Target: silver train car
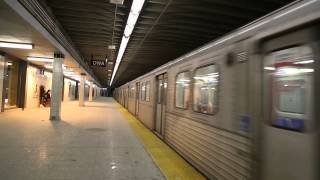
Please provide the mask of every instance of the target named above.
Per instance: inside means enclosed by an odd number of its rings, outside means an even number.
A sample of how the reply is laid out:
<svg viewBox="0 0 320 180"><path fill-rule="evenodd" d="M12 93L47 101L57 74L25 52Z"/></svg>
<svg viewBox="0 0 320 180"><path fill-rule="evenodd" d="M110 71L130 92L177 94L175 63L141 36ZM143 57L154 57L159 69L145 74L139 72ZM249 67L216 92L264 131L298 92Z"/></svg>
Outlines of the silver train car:
<svg viewBox="0 0 320 180"><path fill-rule="evenodd" d="M210 179L242 180L246 179L263 180L319 180L319 149L319 127L320 113L317 109L320 103L320 68L320 0L296 1L295 2L255 21L219 39L213 41L115 89L114 98L151 130L196 168Z"/></svg>

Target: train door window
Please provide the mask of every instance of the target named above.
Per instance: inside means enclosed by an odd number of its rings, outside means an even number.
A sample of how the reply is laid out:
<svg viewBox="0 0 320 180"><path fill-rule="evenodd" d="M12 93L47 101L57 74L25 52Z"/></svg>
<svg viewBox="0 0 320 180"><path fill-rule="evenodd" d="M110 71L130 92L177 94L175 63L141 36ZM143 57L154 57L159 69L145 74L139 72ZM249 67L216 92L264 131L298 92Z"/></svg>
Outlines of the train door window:
<svg viewBox="0 0 320 180"><path fill-rule="evenodd" d="M218 87L219 79L219 74L217 65L209 65L207 66L198 68L195 72L193 77L194 81L193 88L193 110L197 112L208 114L214 114L217 110Z"/></svg>
<svg viewBox="0 0 320 180"><path fill-rule="evenodd" d="M189 98L190 84L190 72L188 71L184 72L182 72L178 74L177 73L176 80L175 99L175 105L177 108L181 108L186 109L188 105Z"/></svg>
<svg viewBox="0 0 320 180"><path fill-rule="evenodd" d="M146 84L144 83L142 83L141 90L141 100L144 101L145 101L146 97L146 92L145 94L146 90Z"/></svg>
<svg viewBox="0 0 320 180"><path fill-rule="evenodd" d="M130 98L134 98L135 91L135 87L132 85L130 89L130 93L129 94Z"/></svg>
<svg viewBox="0 0 320 180"><path fill-rule="evenodd" d="M161 99L162 95L161 97L162 93L163 80L162 79L158 79L158 85L157 89L158 87L157 94L157 104L161 104L162 98Z"/></svg>
<svg viewBox="0 0 320 180"><path fill-rule="evenodd" d="M278 106L279 110L283 112L294 113L304 114L305 110L305 81L300 79L296 79L298 80L280 80L277 85L278 95Z"/></svg>
<svg viewBox="0 0 320 180"><path fill-rule="evenodd" d="M296 131L304 131L306 125L305 123L309 116L310 112L307 112L308 106L312 103L308 102L310 100L312 88L313 62L312 51L310 47L306 46L300 46L272 52L266 56L265 60L264 71L266 79L265 83L266 91L270 97L265 100L270 100L269 104L273 107L269 110L271 125L275 127Z"/></svg>
<svg viewBox="0 0 320 180"><path fill-rule="evenodd" d="M148 80L145 85L145 90L146 88L145 95L146 93L145 98L146 101L150 101L150 83Z"/></svg>

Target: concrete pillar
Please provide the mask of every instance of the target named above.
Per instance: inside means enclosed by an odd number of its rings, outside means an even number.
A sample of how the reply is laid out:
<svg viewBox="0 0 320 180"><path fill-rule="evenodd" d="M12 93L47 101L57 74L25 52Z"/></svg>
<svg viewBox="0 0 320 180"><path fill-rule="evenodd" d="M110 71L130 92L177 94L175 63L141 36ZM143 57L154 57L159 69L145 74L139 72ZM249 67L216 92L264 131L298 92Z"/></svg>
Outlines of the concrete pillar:
<svg viewBox="0 0 320 180"><path fill-rule="evenodd" d="M83 74L85 73L81 74L80 84L79 91L79 106L84 106L85 104L84 99L85 99L84 95L85 97L85 80L86 82L85 78L85 74Z"/></svg>
<svg viewBox="0 0 320 180"><path fill-rule="evenodd" d="M5 91L4 87L5 75L5 67L6 63L5 60L5 56L4 54L0 54L0 111L3 112L4 110L4 97Z"/></svg>
<svg viewBox="0 0 320 180"><path fill-rule="evenodd" d="M89 93L89 101L92 101L93 99L93 95L92 97L93 91L93 82L90 82Z"/></svg>
<svg viewBox="0 0 320 180"><path fill-rule="evenodd" d="M64 55L60 53L55 53L54 55L52 80L51 95L51 99L50 116L50 120L61 120L61 103L63 91L63 68L62 68L64 60Z"/></svg>

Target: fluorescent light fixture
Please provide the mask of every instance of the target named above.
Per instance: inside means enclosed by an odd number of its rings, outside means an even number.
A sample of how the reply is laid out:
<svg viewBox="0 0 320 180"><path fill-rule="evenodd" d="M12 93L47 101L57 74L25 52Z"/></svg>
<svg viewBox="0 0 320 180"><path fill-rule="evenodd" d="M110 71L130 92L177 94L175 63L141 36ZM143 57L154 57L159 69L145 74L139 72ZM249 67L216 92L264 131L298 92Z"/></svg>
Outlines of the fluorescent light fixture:
<svg viewBox="0 0 320 180"><path fill-rule="evenodd" d="M292 63L295 64L309 64L314 62L314 60L302 60L304 61L299 61Z"/></svg>
<svg viewBox="0 0 320 180"><path fill-rule="evenodd" d="M108 49L112 50L116 49L116 46L114 45L110 45L109 44Z"/></svg>
<svg viewBox="0 0 320 180"><path fill-rule="evenodd" d="M117 72L118 68L120 64L129 40L136 23L142 8L145 0L133 0L131 7L131 9L128 17L126 26L124 32L121 42L114 68L111 80L109 84L111 87L114 78Z"/></svg>
<svg viewBox="0 0 320 180"><path fill-rule="evenodd" d="M31 61L44 62L53 62L53 58L41 57L27 57L27 60Z"/></svg>
<svg viewBox="0 0 320 180"><path fill-rule="evenodd" d="M44 65L45 68L49 69L53 69L53 64L52 63ZM62 65L63 70L69 71L73 71L71 70L66 70L66 66L64 65Z"/></svg>
<svg viewBox="0 0 320 180"><path fill-rule="evenodd" d="M24 43L8 42L0 41L0 47L11 48L26 49L33 49L33 44L28 43Z"/></svg>
<svg viewBox="0 0 320 180"><path fill-rule="evenodd" d="M124 1L125 0L110 0L110 3L115 4L122 5Z"/></svg>
<svg viewBox="0 0 320 180"><path fill-rule="evenodd" d="M263 68L266 70L275 70L277 68L273 67L267 67L269 66Z"/></svg>
<svg viewBox="0 0 320 180"><path fill-rule="evenodd" d="M7 62L8 67L9 66L12 66L14 64L11 62Z"/></svg>

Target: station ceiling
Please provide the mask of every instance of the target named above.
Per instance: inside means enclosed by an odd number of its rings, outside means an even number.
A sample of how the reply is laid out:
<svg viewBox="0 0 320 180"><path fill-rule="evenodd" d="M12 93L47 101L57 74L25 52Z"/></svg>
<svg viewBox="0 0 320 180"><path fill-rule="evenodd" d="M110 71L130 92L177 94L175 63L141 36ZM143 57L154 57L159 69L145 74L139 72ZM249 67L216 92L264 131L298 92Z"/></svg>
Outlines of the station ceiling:
<svg viewBox="0 0 320 180"><path fill-rule="evenodd" d="M293 1L291 0L181 0L146 0L134 30L132 34L118 71L114 80L114 86L118 86L139 76L204 44L252 21ZM58 21L66 32L78 50L85 61L90 64L91 59L103 59L107 58L109 62L115 62L116 57L131 6L132 1L128 0L124 0L124 5L118 5L112 4L107 0L38 0ZM94 73L98 76L102 84L107 85L108 80L111 76L114 65L110 64L105 68L93 68ZM107 46L113 44L116 46L116 50L109 50Z"/></svg>

